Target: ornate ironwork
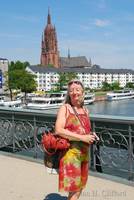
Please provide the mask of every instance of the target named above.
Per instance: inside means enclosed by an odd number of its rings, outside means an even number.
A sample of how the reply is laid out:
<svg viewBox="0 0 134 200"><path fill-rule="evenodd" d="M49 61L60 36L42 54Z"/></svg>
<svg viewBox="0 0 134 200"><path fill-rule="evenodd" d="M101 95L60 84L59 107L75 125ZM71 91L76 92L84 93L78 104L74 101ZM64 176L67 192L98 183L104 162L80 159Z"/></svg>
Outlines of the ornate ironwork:
<svg viewBox="0 0 134 200"><path fill-rule="evenodd" d="M123 125L124 121L122 122L114 121L112 119L107 122L106 120L102 120L101 115L100 118L93 118L93 120L91 116L93 130L97 133L101 140L92 145L91 150L91 168L100 172L106 173L114 175L118 175L132 180L134 177L134 131L133 122L125 121L125 125ZM41 139L43 132L49 130L54 129L55 115L49 115L38 113L24 113L20 112L16 114L17 113L7 110L9 111L4 111L0 118L0 149L3 150L26 155L29 154L35 158L39 158L43 159L44 153L41 144ZM5 116L5 112L10 113L10 116L6 115Z"/></svg>

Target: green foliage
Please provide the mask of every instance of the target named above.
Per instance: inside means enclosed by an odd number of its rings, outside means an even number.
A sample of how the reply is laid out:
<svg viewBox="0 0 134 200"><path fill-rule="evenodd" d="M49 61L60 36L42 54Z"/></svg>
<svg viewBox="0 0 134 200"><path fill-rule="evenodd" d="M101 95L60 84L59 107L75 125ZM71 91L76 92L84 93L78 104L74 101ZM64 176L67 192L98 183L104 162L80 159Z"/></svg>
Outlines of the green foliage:
<svg viewBox="0 0 134 200"><path fill-rule="evenodd" d="M108 82L103 82L102 85L102 90L105 91L115 90L119 90L120 88L119 82L115 81L117 82L113 82L112 84L106 83Z"/></svg>
<svg viewBox="0 0 134 200"><path fill-rule="evenodd" d="M76 73L70 72L66 73L59 73L59 80L57 84L56 83L57 90L63 90L64 88L70 80L74 79L78 78L77 77Z"/></svg>
<svg viewBox="0 0 134 200"><path fill-rule="evenodd" d="M102 89L103 91L107 91L111 90L111 85L109 83L105 82L103 82L102 85Z"/></svg>
<svg viewBox="0 0 134 200"><path fill-rule="evenodd" d="M24 70L17 70L16 75L16 82L17 88L21 90L22 92L29 93L36 90L36 85L37 87L35 80L34 80L36 76L31 74L31 73L28 72Z"/></svg>
<svg viewBox="0 0 134 200"><path fill-rule="evenodd" d="M52 64L48 64L48 67L54 67L54 65Z"/></svg>
<svg viewBox="0 0 134 200"><path fill-rule="evenodd" d="M10 91L10 95L12 100L12 90L16 89L17 91L18 89L21 90L23 92L27 93L36 90L36 86L35 75L33 75L25 70L26 68L29 64L30 63L26 62L23 63L19 61L15 62L11 62L9 65L7 76L7 85Z"/></svg>
<svg viewBox="0 0 134 200"><path fill-rule="evenodd" d="M112 83L111 85L111 89L114 90L120 90L120 87L119 82L115 81L117 82Z"/></svg>
<svg viewBox="0 0 134 200"><path fill-rule="evenodd" d="M128 82L125 87L127 88L131 88L134 89L134 83L130 82Z"/></svg>
<svg viewBox="0 0 134 200"><path fill-rule="evenodd" d="M12 70L10 71L15 70L25 70L27 66L29 66L30 65L28 61L27 63L27 61L23 63L19 61L13 62L12 60L11 63L9 65L9 71Z"/></svg>

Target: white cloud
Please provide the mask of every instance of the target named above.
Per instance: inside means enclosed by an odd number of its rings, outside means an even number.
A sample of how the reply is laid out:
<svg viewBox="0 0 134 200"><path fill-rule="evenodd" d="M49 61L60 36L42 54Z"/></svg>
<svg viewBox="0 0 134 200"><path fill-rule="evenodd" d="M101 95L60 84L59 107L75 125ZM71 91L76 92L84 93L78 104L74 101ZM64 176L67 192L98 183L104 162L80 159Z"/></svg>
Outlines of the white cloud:
<svg viewBox="0 0 134 200"><path fill-rule="evenodd" d="M95 19L95 20L94 24L98 27L104 27L110 25L110 21L108 20Z"/></svg>

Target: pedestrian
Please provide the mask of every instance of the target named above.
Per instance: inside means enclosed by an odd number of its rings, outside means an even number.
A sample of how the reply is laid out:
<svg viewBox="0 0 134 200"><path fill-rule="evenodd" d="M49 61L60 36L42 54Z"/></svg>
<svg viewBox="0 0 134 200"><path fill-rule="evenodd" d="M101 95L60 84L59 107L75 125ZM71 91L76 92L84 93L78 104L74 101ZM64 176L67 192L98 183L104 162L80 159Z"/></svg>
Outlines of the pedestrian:
<svg viewBox="0 0 134 200"><path fill-rule="evenodd" d="M59 192L65 191L63 192L68 192L68 200L77 200L86 184L88 176L89 162L89 148L92 143L97 139L99 139L97 135L91 132L91 125L89 117L89 113L88 109L84 105L84 87L82 83L78 80L73 80L68 83L67 93L66 98L64 104L60 108L58 112L55 127L55 132L61 136L61 137L69 139L70 143L70 147L64 154L60 161L59 170Z"/></svg>

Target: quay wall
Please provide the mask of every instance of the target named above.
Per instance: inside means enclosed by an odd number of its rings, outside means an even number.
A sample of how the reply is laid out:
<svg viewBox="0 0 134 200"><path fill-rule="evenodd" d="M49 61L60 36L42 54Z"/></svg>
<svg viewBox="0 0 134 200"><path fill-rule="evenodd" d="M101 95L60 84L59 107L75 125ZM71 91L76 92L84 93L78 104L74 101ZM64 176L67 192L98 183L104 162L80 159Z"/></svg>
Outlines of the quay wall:
<svg viewBox="0 0 134 200"><path fill-rule="evenodd" d="M95 96L95 100L96 102L99 101L105 101L106 99L106 95L101 95L103 96Z"/></svg>

